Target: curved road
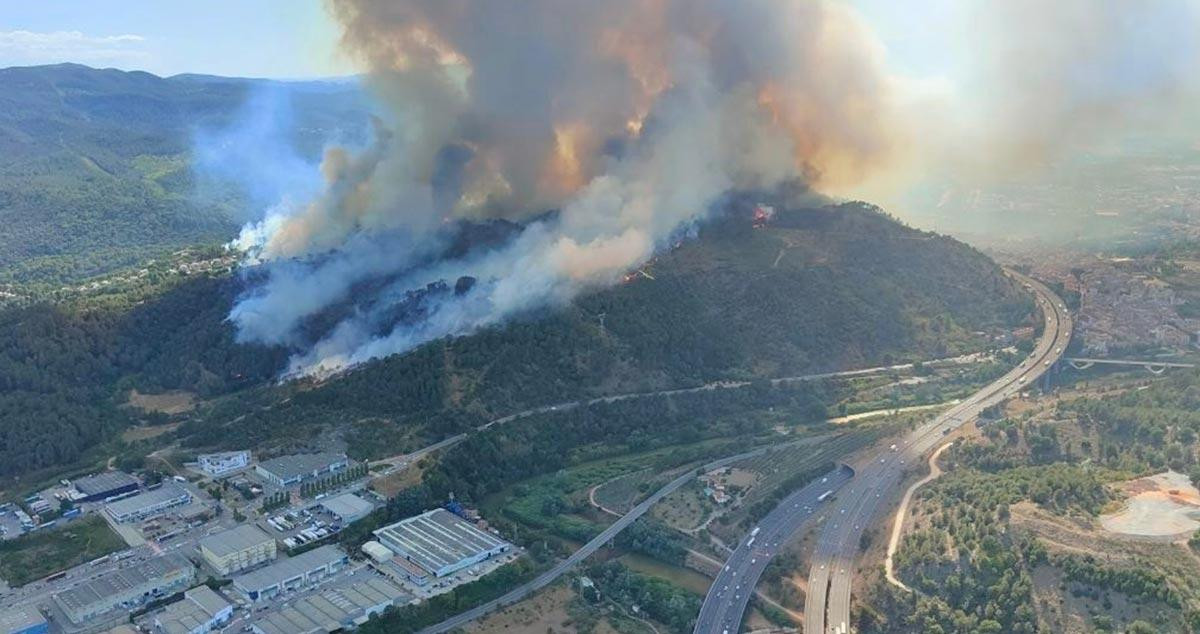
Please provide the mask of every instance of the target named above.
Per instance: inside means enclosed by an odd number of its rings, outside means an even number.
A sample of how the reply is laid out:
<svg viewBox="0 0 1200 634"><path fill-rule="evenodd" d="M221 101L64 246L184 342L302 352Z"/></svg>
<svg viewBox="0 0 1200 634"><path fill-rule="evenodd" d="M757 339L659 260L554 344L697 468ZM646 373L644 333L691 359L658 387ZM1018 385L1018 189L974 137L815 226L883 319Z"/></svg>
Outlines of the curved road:
<svg viewBox="0 0 1200 634"><path fill-rule="evenodd" d="M736 389L751 385L751 381L720 381L688 388L680 388L648 392L638 392L612 395L536 407L494 419L476 428L475 431L481 431L516 420L537 414L571 410L578 407L652 397L692 394L721 389ZM378 476L387 475L437 450L455 445L468 437L469 431L446 438L408 454L402 454L374 460L369 463L370 467L387 466ZM887 372L911 369L914 364L905 363L886 366L877 366L850 370L775 378L769 380L772 385L813 381L834 378L844 378L866 376ZM928 367L937 367L968 364L978 360L983 353L974 353L955 357L931 360L923 363Z"/></svg>
<svg viewBox="0 0 1200 634"><path fill-rule="evenodd" d="M452 630L497 609L516 603L553 582L572 567L585 559L614 538L618 534L643 515L656 503L695 478L696 468L689 468L684 473L661 488L636 506L564 560L535 578L498 598L456 615L440 623L421 630L421 634L433 634ZM713 461L700 467L706 471L719 468L738 461L764 453L775 447L769 446Z"/></svg>
<svg viewBox="0 0 1200 634"><path fill-rule="evenodd" d="M1030 358L994 382L933 420L912 431L902 440L877 454L871 461L859 467L853 482L840 493L818 540L812 560L805 609L805 634L849 634L851 587L854 563L865 528L873 523L878 509L896 492L906 466L914 463L951 431L974 419L985 409L1005 400L1036 381L1058 361L1070 340L1072 323L1060 299L1042 284L1013 271L1008 272L1034 293L1045 317L1044 333Z"/></svg>
<svg viewBox="0 0 1200 634"><path fill-rule="evenodd" d="M829 501L834 492L851 480L854 471L843 465L788 496L774 509L742 540L721 569L710 587L701 608L694 630L694 634L728 634L738 632L745 611L756 584L770 561L787 541Z"/></svg>

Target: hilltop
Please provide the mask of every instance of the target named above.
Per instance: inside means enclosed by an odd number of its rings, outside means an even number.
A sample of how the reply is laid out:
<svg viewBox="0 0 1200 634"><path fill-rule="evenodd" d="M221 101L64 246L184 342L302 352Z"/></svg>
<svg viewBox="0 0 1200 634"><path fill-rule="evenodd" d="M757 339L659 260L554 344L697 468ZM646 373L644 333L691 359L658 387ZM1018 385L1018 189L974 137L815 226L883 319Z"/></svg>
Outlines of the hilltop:
<svg viewBox="0 0 1200 634"><path fill-rule="evenodd" d="M174 417L183 425L157 442L181 441L188 446L283 447L321 439L348 442L360 454L394 452L519 409L581 397L694 385L722 379L756 379L945 356L989 346L978 330L1014 324L1029 315L1030 302L987 257L954 239L905 227L868 204L780 210L771 224L759 229L737 208L632 274L626 283L581 297L566 307L542 311L470 335L431 342L408 353L378 360L323 382L275 383L290 351L282 348L238 344L225 317L244 282L226 268L182 277L165 271L134 291L0 310L0 463L7 474L72 463L96 453L145 453L145 447L106 444L129 425L164 422L168 417L123 406L131 388L145 395L183 389L201 399L197 409Z"/></svg>

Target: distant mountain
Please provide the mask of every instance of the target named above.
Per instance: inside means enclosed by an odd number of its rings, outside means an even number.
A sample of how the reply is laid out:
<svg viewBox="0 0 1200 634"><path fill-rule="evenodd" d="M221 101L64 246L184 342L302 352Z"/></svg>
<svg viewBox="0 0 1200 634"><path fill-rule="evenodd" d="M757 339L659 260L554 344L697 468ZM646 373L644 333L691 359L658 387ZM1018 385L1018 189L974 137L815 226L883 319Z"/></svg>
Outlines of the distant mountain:
<svg viewBox="0 0 1200 634"><path fill-rule="evenodd" d="M191 75L164 78L143 72L99 70L75 64L0 69L0 227L0 281L62 281L103 273L165 250L199 242L228 240L243 219L247 193L228 183L210 183L202 191L193 172L192 144L196 131L221 129L236 122L248 100L264 90L295 105L289 141L301 155L315 158L332 134L360 134L366 129L368 108L357 85L351 82L284 82Z"/></svg>

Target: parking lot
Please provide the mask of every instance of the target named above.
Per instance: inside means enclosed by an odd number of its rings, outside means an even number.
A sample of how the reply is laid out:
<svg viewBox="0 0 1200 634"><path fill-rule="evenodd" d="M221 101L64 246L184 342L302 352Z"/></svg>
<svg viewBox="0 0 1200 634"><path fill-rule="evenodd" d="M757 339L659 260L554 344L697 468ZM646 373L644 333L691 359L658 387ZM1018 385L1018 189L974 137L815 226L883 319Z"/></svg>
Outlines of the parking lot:
<svg viewBox="0 0 1200 634"><path fill-rule="evenodd" d="M340 531L343 527L339 519L324 510L319 503L315 502L308 507L294 510L281 510L258 521L259 527L278 540L288 549L325 538Z"/></svg>

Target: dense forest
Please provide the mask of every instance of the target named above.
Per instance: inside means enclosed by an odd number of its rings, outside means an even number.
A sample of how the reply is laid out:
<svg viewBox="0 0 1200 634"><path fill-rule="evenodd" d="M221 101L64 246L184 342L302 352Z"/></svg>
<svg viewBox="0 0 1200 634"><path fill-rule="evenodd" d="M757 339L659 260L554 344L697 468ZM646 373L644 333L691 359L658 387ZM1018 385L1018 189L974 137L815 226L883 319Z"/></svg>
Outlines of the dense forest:
<svg viewBox="0 0 1200 634"><path fill-rule="evenodd" d="M619 392L651 391L727 379L749 380L949 355L990 345L975 331L1013 323L1029 315L1029 302L986 257L950 239L905 228L868 205L780 211L777 224L756 230L735 213L702 229L698 238L663 254L644 269L651 275L579 299L558 311L531 315L469 336L432 342L407 354L384 358L283 400L255 392L221 402L180 430L192 444L233 446L312 438L330 421L338 421L361 458L415 447L485 420L535 406Z"/></svg>
<svg viewBox="0 0 1200 634"><path fill-rule="evenodd" d="M1029 314L1029 302L986 257L950 239L905 228L867 205L780 211L777 225L755 230L735 214L705 227L697 238L659 257L646 268L654 275L580 298L565 308L533 315L465 337L435 341L410 352L374 362L323 382L273 383L291 350L239 344L226 316L235 297L246 289L244 276L218 271L185 276L174 275L127 293L0 307L0 475L71 463L119 429L147 416L121 407L130 388L151 393L178 388L197 395L203 402L166 441L178 438L191 447L292 448L334 430L357 458L396 453L474 426L493 417L536 406L610 393L654 390L728 379L755 379L949 355L989 345L973 331L1014 323Z"/></svg>
<svg viewBox="0 0 1200 634"><path fill-rule="evenodd" d="M197 136L238 124L259 114L248 109L261 108L264 114L257 126L275 118L290 124L279 139L255 138L244 147L225 148L242 159L283 161L285 157L264 155L271 140L313 162L328 141L362 138L368 123L368 110L360 90L352 84L321 82L275 82L190 75L164 78L141 72L94 69L74 64L0 69L0 206L0 282L63 283L110 271L195 243L228 241L240 223L258 215L247 206L272 204L275 200L257 200L253 191L219 175L223 168L198 170Z"/></svg>

